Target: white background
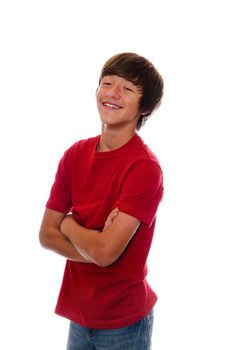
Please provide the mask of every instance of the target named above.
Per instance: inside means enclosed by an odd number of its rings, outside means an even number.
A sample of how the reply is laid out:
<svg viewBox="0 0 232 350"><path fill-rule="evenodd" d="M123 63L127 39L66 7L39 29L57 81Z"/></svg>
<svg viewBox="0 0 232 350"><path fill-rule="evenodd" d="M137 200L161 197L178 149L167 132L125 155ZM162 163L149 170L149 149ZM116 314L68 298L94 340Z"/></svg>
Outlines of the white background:
<svg viewBox="0 0 232 350"><path fill-rule="evenodd" d="M230 1L198 0L178 0L138 1L134 0L62 1L57 0L19 1L3 0L0 4L0 135L1 169L0 194L1 198L0 307L1 328L0 349L14 349L65 349L68 322L53 313L63 273L64 259L41 248L38 241L38 231L42 215L54 176L57 164L65 149L78 139L96 135L101 131L95 104L95 93L100 69L105 60L115 53L126 51L134 51L150 59L162 74L165 82L165 93L162 105L139 133L156 154L162 164L165 180L165 197L160 207L154 242L149 260L149 280L159 297L155 310L154 349L159 350L232 349L231 329L232 325L231 246L231 202L232 188L231 151L232 147L230 120L232 116L231 100L232 70Z"/></svg>

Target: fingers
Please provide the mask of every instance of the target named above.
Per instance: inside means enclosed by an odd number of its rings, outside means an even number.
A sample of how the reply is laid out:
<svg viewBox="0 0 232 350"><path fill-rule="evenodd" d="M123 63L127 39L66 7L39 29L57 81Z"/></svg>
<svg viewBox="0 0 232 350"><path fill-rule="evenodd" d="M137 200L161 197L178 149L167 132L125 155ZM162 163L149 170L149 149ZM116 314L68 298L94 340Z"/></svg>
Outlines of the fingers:
<svg viewBox="0 0 232 350"><path fill-rule="evenodd" d="M112 220L118 215L118 208L114 208L116 209L113 209L111 213L109 214L108 218Z"/></svg>
<svg viewBox="0 0 232 350"><path fill-rule="evenodd" d="M103 231L109 226L111 225L113 221L116 217L117 216L119 211L118 208L114 208L108 216L106 221L104 225Z"/></svg>

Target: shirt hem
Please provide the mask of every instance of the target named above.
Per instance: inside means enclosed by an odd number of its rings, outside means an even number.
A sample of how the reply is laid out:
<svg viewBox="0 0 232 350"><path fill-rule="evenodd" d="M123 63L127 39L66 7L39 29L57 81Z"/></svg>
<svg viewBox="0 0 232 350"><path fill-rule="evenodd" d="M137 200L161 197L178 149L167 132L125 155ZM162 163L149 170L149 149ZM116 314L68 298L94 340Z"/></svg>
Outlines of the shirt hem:
<svg viewBox="0 0 232 350"><path fill-rule="evenodd" d="M108 322L92 322L88 320L83 321L75 316L76 315L68 315L58 309L55 310L55 314L56 314L80 325L80 326L93 329L105 330L110 329L115 329L127 327L141 320L149 314L149 313L155 305L158 299L157 297L152 304L150 306L143 314L135 316L135 317L111 322L107 321Z"/></svg>

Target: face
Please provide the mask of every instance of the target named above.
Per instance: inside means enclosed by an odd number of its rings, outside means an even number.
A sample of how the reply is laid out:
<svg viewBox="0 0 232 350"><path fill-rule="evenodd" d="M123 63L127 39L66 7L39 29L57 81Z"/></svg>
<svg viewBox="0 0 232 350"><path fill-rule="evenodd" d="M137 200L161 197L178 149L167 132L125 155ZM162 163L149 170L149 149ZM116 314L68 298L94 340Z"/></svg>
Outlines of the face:
<svg viewBox="0 0 232 350"><path fill-rule="evenodd" d="M101 81L96 94L97 101L97 105L101 120L104 124L110 127L119 126L123 126L127 125L135 128L139 114L139 104L140 98L142 93L138 86L135 85L131 82L123 78L113 75L109 76L104 76Z"/></svg>

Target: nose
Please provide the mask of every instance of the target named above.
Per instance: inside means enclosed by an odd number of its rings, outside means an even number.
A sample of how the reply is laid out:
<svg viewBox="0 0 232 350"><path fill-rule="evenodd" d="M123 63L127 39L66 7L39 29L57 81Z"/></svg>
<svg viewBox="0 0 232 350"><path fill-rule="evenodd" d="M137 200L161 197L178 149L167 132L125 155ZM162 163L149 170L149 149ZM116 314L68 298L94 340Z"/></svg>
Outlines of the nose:
<svg viewBox="0 0 232 350"><path fill-rule="evenodd" d="M118 85L114 84L115 85L111 85L107 91L106 94L107 96L113 98L117 99L120 98L120 87Z"/></svg>

